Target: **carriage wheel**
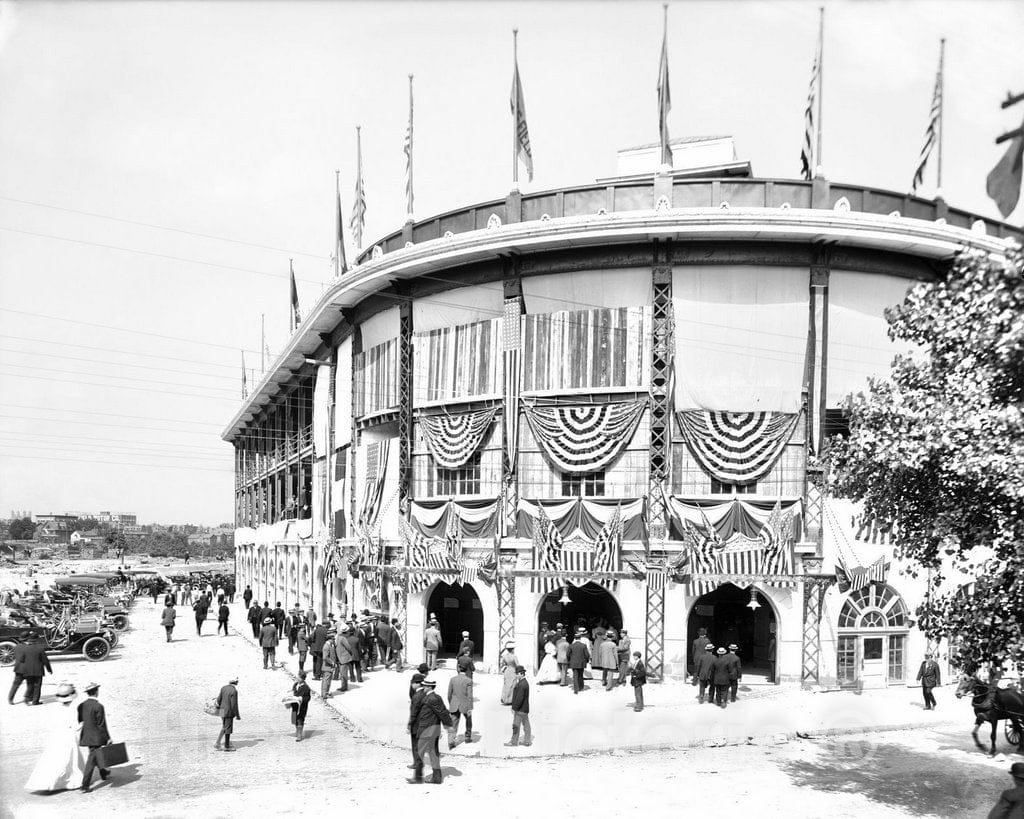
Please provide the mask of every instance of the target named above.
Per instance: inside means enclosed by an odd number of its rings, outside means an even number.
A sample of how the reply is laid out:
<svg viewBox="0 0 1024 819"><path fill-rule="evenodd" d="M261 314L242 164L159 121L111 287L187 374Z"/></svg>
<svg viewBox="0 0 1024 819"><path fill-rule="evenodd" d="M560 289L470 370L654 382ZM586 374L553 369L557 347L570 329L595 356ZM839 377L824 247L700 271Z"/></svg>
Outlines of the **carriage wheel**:
<svg viewBox="0 0 1024 819"><path fill-rule="evenodd" d="M116 631L123 631L127 629L129 622L128 617L123 614L117 614L111 620L111 626Z"/></svg>
<svg viewBox="0 0 1024 819"><path fill-rule="evenodd" d="M14 664L14 655L16 647L16 643L9 641L0 642L0 666L9 666Z"/></svg>
<svg viewBox="0 0 1024 819"><path fill-rule="evenodd" d="M1019 747L1021 743L1021 733L1019 729L1011 720L1007 720L1004 726L1004 733L1008 742L1015 747Z"/></svg>
<svg viewBox="0 0 1024 819"><path fill-rule="evenodd" d="M82 650L83 655L90 661L100 661L105 659L110 652L110 643L103 637L94 636L87 639L83 645Z"/></svg>

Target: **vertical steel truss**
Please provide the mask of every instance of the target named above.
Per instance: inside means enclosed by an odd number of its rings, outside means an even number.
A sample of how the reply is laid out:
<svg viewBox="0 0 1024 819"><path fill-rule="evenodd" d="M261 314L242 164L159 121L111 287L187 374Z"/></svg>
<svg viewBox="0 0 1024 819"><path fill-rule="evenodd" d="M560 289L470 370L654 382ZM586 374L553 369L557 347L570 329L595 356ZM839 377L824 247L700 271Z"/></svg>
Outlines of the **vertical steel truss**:
<svg viewBox="0 0 1024 819"><path fill-rule="evenodd" d="M400 305L399 359L399 403L398 426L399 448L399 513L405 515L411 495L411 450L413 427L413 324L412 302L407 300Z"/></svg>
<svg viewBox="0 0 1024 819"><path fill-rule="evenodd" d="M648 520L651 545L649 558L660 559L664 557L664 543L667 535L665 490L669 479L669 468L671 425L673 347L672 328L672 268L670 264L658 265L658 249L655 245L655 265L652 270L653 300L653 324L649 462ZM646 663L649 674L656 680L664 679L664 667L665 588L653 589L648 585L646 592ZM667 248L662 261L668 262L669 252Z"/></svg>
<svg viewBox="0 0 1024 819"><path fill-rule="evenodd" d="M498 624L499 638L495 657L499 656L506 643L515 639L515 580L513 576L503 574L501 568L514 568L516 558L514 554L509 557L502 557L499 563L499 571L495 582L498 606Z"/></svg>
<svg viewBox="0 0 1024 819"><path fill-rule="evenodd" d="M820 628L824 596L828 585L805 582L803 598L803 631L801 684L807 686L820 683L821 644L820 639Z"/></svg>

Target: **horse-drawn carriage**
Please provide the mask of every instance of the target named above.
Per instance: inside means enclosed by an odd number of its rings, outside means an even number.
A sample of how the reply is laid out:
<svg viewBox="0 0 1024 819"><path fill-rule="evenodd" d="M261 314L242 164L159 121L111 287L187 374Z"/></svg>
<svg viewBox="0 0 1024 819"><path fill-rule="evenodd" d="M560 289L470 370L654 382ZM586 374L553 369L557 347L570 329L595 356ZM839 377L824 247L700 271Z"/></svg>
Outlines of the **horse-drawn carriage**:
<svg viewBox="0 0 1024 819"><path fill-rule="evenodd" d="M978 730L985 721L991 723L991 740L990 755L996 755L996 739L998 723L1005 720L1004 733L1006 739L1020 753L1024 753L1024 696L1021 691L1021 680L1010 680L1008 686L1003 688L998 687L998 679L986 683L977 676L963 676L956 691L958 700L967 694L971 696L976 721L972 736L978 748L984 750L984 746L978 738Z"/></svg>

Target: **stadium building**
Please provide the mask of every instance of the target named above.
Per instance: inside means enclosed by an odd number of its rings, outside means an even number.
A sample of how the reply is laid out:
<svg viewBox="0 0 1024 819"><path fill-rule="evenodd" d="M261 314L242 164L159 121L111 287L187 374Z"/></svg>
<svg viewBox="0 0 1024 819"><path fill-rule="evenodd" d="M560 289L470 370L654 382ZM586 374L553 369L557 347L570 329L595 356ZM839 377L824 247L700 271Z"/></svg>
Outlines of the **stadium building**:
<svg viewBox="0 0 1024 819"><path fill-rule="evenodd" d="M887 370L899 347L888 339L883 314L915 284L943 274L964 247L1000 256L1019 231L932 200L825 180L756 179L726 137L673 141L674 170L657 173L658 145L620 152L619 176L578 187L508 196L413 222L380 240L328 288L222 434L236 448L235 548L240 587L251 583L257 597L343 616L369 607L401 621L410 660L419 662L426 619L436 613L449 651L468 629L484 663L494 663L504 642L515 639L521 659L537 646L543 624L605 621L628 632L654 675L683 677L698 627L717 645L738 643L746 678L868 688L911 683L927 645L913 618L929 584L902 574L889 540L848 501L821 497L815 458L827 436L844 430L843 398Z"/></svg>

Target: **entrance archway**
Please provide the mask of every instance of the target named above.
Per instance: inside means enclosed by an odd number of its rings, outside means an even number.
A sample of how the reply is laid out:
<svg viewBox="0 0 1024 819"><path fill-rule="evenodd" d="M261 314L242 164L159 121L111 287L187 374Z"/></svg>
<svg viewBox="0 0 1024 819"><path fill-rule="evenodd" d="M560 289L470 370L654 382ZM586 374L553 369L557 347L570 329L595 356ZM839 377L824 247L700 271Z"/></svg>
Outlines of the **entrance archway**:
<svg viewBox="0 0 1024 819"><path fill-rule="evenodd" d="M589 631L596 626L601 625L619 630L624 626L621 610L613 595L603 587L591 582L579 587L570 585L564 588L568 595L569 603L561 603L563 586L545 595L540 604L537 617L537 640L535 646L538 663L542 659L543 649L541 642L543 638L544 624L554 629L558 623L563 624L570 642L577 627L584 627Z"/></svg>
<svg viewBox="0 0 1024 819"><path fill-rule="evenodd" d="M442 641L442 647L438 657L456 657L462 638L462 632L467 630L475 645L474 659L482 658L484 654L484 617L481 601L476 591L468 584L450 584L442 581L437 584L427 599L426 610L428 617L432 614L438 618Z"/></svg>
<svg viewBox="0 0 1024 819"><path fill-rule="evenodd" d="M777 620L773 606L765 595L756 590L754 598L759 605L750 609L751 594L749 589L743 589L731 583L726 583L698 598L690 610L687 625L687 648L691 649L700 628L706 629L709 642L718 647L726 647L732 643L737 644L744 678L762 676L770 683L777 680ZM688 664L693 671L693 659L692 650L688 652Z"/></svg>

